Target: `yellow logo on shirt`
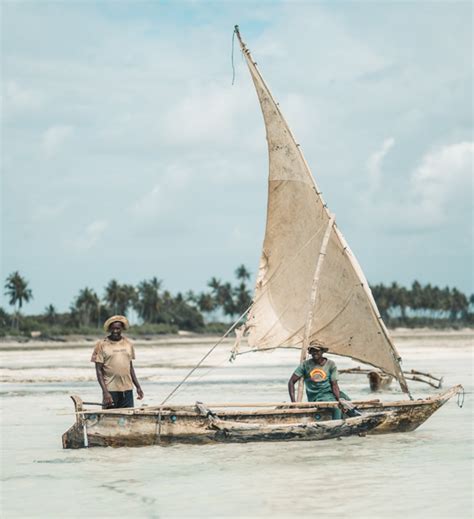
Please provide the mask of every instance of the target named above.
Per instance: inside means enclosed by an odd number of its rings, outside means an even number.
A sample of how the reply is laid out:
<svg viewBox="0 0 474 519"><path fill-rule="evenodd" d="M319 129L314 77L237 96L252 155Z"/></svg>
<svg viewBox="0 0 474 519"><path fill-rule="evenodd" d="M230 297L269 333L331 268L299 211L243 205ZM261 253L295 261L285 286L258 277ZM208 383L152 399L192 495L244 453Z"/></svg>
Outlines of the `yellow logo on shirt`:
<svg viewBox="0 0 474 519"><path fill-rule="evenodd" d="M326 372L322 369L318 368L314 368L310 373L310 377L313 382L321 382L326 380L327 376Z"/></svg>

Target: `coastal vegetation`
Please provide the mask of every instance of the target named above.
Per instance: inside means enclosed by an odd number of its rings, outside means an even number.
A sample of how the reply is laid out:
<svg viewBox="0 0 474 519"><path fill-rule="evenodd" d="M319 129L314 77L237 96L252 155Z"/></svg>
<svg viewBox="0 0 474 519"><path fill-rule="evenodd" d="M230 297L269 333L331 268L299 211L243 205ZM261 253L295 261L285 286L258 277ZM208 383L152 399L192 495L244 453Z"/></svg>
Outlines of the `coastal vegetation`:
<svg viewBox="0 0 474 519"><path fill-rule="evenodd" d="M235 270L235 282L223 281L213 276L208 282L206 290L199 292L188 291L184 294L180 292L174 295L163 287L163 281L155 277L143 280L136 285L124 284L115 279L110 280L100 296L93 288L87 287L80 289L67 312L59 312L51 302L40 315L26 315L22 313L23 306L33 299L33 291L28 282L17 270L5 279L4 292L12 308L10 312L0 307L0 335L52 337L71 334L97 335L103 323L111 314L126 314L134 324L131 328L131 333L139 335L173 334L180 330L201 333L223 333L232 321L246 311L251 302L250 278L251 274L243 264ZM409 289L394 282L390 285L378 284L371 287L381 315L388 326L451 328L474 326L474 294L468 297L456 288L434 286L430 284L424 285L415 280Z"/></svg>

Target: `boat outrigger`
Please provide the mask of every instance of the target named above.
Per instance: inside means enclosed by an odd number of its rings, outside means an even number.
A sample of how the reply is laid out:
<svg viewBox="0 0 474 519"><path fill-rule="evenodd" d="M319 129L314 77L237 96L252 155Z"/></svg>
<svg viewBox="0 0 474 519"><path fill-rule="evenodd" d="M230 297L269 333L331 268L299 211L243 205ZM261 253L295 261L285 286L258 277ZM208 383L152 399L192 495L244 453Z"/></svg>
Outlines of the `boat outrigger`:
<svg viewBox="0 0 474 519"><path fill-rule="evenodd" d="M318 402L302 403L304 384L300 383L297 403L227 403L183 405L166 404L173 392L158 407L100 410L85 409L79 396L73 396L77 421L63 436L63 447L162 445L179 442L185 443L320 440L358 434L372 434L414 431L450 398L463 390L459 385L430 398L412 400L399 356L381 317L363 272L335 223L335 217L328 209L314 180L302 153L236 27L235 31L257 92L265 123L269 154L269 181L266 231L253 301L249 308L229 330L233 330L243 317L247 316L245 323L236 330L237 338L232 357L248 352L270 350L281 347L298 349L301 363L306 359L309 345L314 341L324 345L331 354L345 356L372 366L397 380L403 390L411 399L392 402L370 400L353 402L362 415L341 420L331 420L333 408L338 402ZM240 352L240 345L245 340L250 348Z"/></svg>
<svg viewBox="0 0 474 519"><path fill-rule="evenodd" d="M382 370L363 368L357 365L357 367L339 370L339 374L362 375L366 375L369 381L370 390L374 392L380 391L389 387L393 381L394 377L381 371ZM443 377L437 377L431 374L412 369L412 370L403 372L406 380L410 380L426 384L437 389L441 389L443 382Z"/></svg>

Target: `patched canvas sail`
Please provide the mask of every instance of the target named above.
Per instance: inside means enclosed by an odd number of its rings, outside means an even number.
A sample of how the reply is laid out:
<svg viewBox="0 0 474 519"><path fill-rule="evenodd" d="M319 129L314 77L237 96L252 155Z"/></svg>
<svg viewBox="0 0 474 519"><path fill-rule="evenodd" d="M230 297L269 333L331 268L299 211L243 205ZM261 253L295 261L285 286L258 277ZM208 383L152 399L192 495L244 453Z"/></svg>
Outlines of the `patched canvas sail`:
<svg viewBox="0 0 474 519"><path fill-rule="evenodd" d="M265 123L269 154L269 180L266 230L253 304L249 312L246 327L247 340L250 348L263 349L285 346L302 347L304 342L318 340L328 347L331 353L350 357L375 366L396 377L404 391L408 391L395 348L382 321L366 280L360 268L327 208L302 154L255 64L237 32L259 99Z"/></svg>

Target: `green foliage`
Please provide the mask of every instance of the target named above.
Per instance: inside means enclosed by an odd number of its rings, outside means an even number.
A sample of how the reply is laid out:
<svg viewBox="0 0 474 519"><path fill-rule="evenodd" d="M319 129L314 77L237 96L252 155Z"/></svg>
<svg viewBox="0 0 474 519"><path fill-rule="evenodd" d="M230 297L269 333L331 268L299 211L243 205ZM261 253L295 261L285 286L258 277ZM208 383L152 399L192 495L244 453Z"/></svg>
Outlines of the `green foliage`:
<svg viewBox="0 0 474 519"><path fill-rule="evenodd" d="M41 315L24 316L19 313L23 304L32 298L32 292L24 278L17 272L12 273L5 281L5 292L9 297L10 304L14 307L11 314L0 307L0 336L12 335L29 337L32 332L41 332L42 338L56 338L66 335L79 335L95 337L103 333L102 324L110 315L117 314L127 315L135 309L143 324L131 327L130 333L136 335L176 334L180 330L202 333L222 334L229 328L229 322L222 322L227 317L231 322L251 305L251 292L248 286L250 274L244 265L240 265L235 271L237 283L224 282L214 276L208 283L209 290L201 293L188 292L183 296L180 292L174 296L167 290L162 290L162 281L155 277L140 282L136 287L111 280L104 289L104 298L100 299L95 291L87 287L80 290L68 312L59 313L51 303ZM474 294L468 297L455 288L441 288L428 284L424 286L415 280L409 289L394 282L388 286L379 284L372 287L372 292L382 317L388 326L447 328L452 327L474 326Z"/></svg>
<svg viewBox="0 0 474 519"><path fill-rule="evenodd" d="M5 293L9 298L9 305L16 307L16 308L12 316L12 327L19 331L20 322L21 316L20 311L24 302L29 302L33 297L32 291L28 286L28 282L20 275L18 271L15 271L7 277L4 287L5 289Z"/></svg>
<svg viewBox="0 0 474 519"><path fill-rule="evenodd" d="M371 287L373 295L382 317L389 326L407 326L411 327L422 326L444 327L454 325L467 324L472 321L473 314L470 310L470 302L467 297L455 288L444 287L444 290L430 284L423 286L415 280L409 290L394 283L387 287L382 284Z"/></svg>
<svg viewBox="0 0 474 519"><path fill-rule="evenodd" d="M135 308L143 321L151 323L157 322L158 315L160 311L160 291L162 282L155 277L151 279L140 282L137 288L137 298L135 302Z"/></svg>
<svg viewBox="0 0 474 519"><path fill-rule="evenodd" d="M235 287L229 282L224 283L215 277L211 278L207 284L211 292L204 292L198 295L197 302L199 309L210 317L213 313L214 315L218 309L224 316L228 316L232 320L246 311L252 302L252 298L250 290L247 284L251 275L244 265L240 265L235 271L235 275L239 283Z"/></svg>
<svg viewBox="0 0 474 519"><path fill-rule="evenodd" d="M7 312L1 307L0 308L0 332L5 331L6 331L7 328L11 319Z"/></svg>
<svg viewBox="0 0 474 519"><path fill-rule="evenodd" d="M228 329L229 328L229 324L228 323L216 322L210 322L205 325L204 333L221 335L225 333Z"/></svg>
<svg viewBox="0 0 474 519"><path fill-rule="evenodd" d="M177 334L179 330L177 326L172 324L161 323L157 324L146 323L146 324L139 325L130 327L129 331L127 333L130 335L152 335L173 334Z"/></svg>
<svg viewBox="0 0 474 519"><path fill-rule="evenodd" d="M72 319L75 325L81 327L91 327L95 323L99 328L101 320L101 301L94 290L87 287L83 289L81 289L71 308L71 313Z"/></svg>
<svg viewBox="0 0 474 519"><path fill-rule="evenodd" d="M28 282L20 275L18 271L15 271L7 277L5 285L5 293L9 298L9 304L13 306L18 305L18 311L22 308L24 302L29 302L33 297L32 290L28 286Z"/></svg>
<svg viewBox="0 0 474 519"><path fill-rule="evenodd" d="M126 315L128 311L138 303L138 290L134 286L125 284L121 285L115 280L111 280L105 289L104 302L110 310L112 314Z"/></svg>
<svg viewBox="0 0 474 519"><path fill-rule="evenodd" d="M57 316L58 318L57 313L55 307L51 304L45 308L44 317L48 325L52 326L56 324Z"/></svg>

